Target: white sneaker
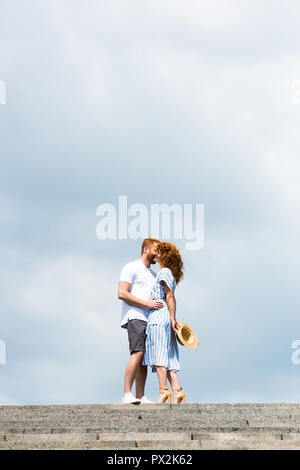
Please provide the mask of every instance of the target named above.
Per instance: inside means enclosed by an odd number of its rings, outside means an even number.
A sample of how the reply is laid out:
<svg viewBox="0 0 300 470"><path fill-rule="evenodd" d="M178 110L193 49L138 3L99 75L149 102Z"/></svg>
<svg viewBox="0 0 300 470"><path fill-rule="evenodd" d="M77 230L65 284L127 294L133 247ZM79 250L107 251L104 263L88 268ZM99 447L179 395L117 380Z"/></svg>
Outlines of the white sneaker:
<svg viewBox="0 0 300 470"><path fill-rule="evenodd" d="M141 403L141 400L135 397L134 397L132 393L126 393L122 398L121 403L124 404L137 404Z"/></svg>
<svg viewBox="0 0 300 470"><path fill-rule="evenodd" d="M141 398L141 401L140 399L141 404L153 404L154 402L149 400L145 395Z"/></svg>

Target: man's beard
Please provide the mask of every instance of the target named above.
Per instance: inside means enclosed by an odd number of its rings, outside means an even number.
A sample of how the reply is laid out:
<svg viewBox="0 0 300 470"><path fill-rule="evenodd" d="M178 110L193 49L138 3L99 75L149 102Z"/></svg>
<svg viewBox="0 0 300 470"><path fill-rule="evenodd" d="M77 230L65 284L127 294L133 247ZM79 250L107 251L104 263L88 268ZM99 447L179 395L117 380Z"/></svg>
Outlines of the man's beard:
<svg viewBox="0 0 300 470"><path fill-rule="evenodd" d="M148 260L150 264L155 264L156 262L155 257L156 259L156 255L150 255L152 256L148 256Z"/></svg>

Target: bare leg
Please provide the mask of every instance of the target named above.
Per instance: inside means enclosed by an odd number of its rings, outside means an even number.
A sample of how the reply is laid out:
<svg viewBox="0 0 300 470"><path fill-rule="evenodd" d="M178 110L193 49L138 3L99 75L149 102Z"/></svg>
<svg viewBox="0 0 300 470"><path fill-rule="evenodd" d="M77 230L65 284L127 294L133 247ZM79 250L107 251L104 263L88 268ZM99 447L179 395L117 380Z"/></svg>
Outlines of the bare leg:
<svg viewBox="0 0 300 470"><path fill-rule="evenodd" d="M178 398L178 396L180 393L180 391L174 391L174 389L178 389L180 386L179 384L177 375L176 370L168 370L167 376L173 390L173 403L176 403Z"/></svg>
<svg viewBox="0 0 300 470"><path fill-rule="evenodd" d="M145 384L147 376L147 366L145 366L140 363L137 368L135 379L136 395L137 398L142 398L144 395Z"/></svg>
<svg viewBox="0 0 300 470"><path fill-rule="evenodd" d="M167 370L165 367L161 366L156 366L157 374L159 383L159 387L166 387L167 385ZM165 396L166 392L167 391L160 390L159 393L159 397L158 402L161 402L162 398Z"/></svg>
<svg viewBox="0 0 300 470"><path fill-rule="evenodd" d="M128 362L125 369L124 388L124 394L132 392L131 391L134 380L135 379L138 367L141 363L144 351L136 351L132 353Z"/></svg>

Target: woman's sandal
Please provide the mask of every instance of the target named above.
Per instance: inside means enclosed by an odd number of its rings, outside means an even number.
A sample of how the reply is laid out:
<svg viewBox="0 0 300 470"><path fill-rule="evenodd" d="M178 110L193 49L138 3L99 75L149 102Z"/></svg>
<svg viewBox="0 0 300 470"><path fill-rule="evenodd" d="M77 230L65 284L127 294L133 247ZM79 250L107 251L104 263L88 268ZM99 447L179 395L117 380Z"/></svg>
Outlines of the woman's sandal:
<svg viewBox="0 0 300 470"><path fill-rule="evenodd" d="M171 392L168 387L160 387L160 390L166 390L167 392L166 394L160 403L164 403L168 398L168 403L171 404L171 396L172 396Z"/></svg>
<svg viewBox="0 0 300 470"><path fill-rule="evenodd" d="M174 396L173 399L173 403L179 404L177 403L181 403L182 400L185 405L187 403L186 398L186 396L184 392L182 391L177 398L177 401L175 403L174 399ZM173 389L173 393L175 391L181 391L182 389L182 387L175 389Z"/></svg>

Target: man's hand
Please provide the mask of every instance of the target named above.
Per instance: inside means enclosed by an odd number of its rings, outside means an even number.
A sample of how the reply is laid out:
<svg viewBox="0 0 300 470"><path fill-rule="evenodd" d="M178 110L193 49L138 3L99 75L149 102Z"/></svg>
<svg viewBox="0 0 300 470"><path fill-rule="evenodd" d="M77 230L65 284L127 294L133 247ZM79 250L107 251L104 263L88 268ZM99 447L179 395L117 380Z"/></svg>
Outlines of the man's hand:
<svg viewBox="0 0 300 470"><path fill-rule="evenodd" d="M164 307L164 306L163 302L154 300L156 299L155 298L154 296L152 299L147 302L147 308L150 310L155 309L159 309Z"/></svg>

